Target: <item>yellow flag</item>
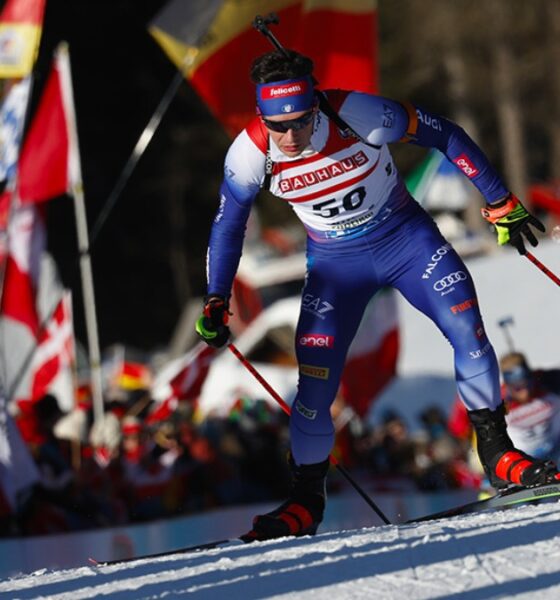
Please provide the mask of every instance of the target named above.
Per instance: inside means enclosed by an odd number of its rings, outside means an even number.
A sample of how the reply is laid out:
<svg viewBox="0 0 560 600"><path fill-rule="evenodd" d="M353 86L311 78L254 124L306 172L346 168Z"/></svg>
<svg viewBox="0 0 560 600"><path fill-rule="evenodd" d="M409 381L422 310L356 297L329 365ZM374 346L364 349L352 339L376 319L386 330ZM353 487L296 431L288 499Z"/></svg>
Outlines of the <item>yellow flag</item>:
<svg viewBox="0 0 560 600"><path fill-rule="evenodd" d="M36 57L42 30L42 24L45 6L45 0L8 0L0 14L0 78L23 78L31 72Z"/></svg>

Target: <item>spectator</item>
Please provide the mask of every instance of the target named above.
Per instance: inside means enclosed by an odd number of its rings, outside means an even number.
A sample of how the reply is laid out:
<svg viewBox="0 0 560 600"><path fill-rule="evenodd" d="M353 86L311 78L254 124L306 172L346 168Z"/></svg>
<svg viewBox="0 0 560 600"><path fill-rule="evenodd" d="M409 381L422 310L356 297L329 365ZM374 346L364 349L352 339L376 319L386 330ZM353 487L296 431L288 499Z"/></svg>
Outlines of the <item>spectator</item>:
<svg viewBox="0 0 560 600"><path fill-rule="evenodd" d="M541 458L549 457L554 460L560 457L560 369L538 370L531 369L524 354L515 351L502 357L500 363L504 383L502 388L507 411L506 420L513 443L523 451Z"/></svg>

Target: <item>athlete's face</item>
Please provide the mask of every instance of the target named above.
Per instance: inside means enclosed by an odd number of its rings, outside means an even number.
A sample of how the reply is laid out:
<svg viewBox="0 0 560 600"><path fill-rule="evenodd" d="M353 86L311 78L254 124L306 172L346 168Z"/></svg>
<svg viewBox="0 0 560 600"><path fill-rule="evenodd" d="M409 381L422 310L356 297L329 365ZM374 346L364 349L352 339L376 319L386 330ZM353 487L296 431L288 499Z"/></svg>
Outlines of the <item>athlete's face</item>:
<svg viewBox="0 0 560 600"><path fill-rule="evenodd" d="M311 110L285 114L274 115L263 118L263 122L267 128L272 139L282 153L289 157L294 157L299 155L309 144L313 129L313 122L316 109L312 108Z"/></svg>

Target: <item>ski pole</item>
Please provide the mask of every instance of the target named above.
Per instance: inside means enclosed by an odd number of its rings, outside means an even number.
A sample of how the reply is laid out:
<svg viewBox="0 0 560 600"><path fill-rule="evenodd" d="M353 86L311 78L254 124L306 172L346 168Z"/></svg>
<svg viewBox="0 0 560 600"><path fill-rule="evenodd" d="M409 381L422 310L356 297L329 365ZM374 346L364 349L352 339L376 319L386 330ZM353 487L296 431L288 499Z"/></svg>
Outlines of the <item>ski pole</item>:
<svg viewBox="0 0 560 600"><path fill-rule="evenodd" d="M525 256L534 264L546 275L554 282L560 287L560 278L553 273L544 265L532 254L526 251Z"/></svg>
<svg viewBox="0 0 560 600"><path fill-rule="evenodd" d="M290 415L291 411L290 407L237 348L233 343L229 343L228 347L230 350L275 400L286 414ZM330 462L344 477L367 503L372 508L385 524L392 524L385 515L372 499L367 494L363 489L333 455L329 455Z"/></svg>

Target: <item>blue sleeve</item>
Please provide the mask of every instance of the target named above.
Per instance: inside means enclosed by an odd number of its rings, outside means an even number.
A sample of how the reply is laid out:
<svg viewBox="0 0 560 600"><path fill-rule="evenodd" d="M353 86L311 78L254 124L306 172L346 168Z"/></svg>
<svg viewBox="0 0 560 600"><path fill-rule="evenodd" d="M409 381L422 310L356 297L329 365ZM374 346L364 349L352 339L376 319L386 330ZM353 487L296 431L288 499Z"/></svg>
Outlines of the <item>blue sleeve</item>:
<svg viewBox="0 0 560 600"><path fill-rule="evenodd" d="M232 284L240 261L247 222L256 193L252 194L243 193L234 186L226 176L220 190L220 204L212 225L207 256L207 266L208 294L219 294L229 298L231 292Z"/></svg>
<svg viewBox="0 0 560 600"><path fill-rule="evenodd" d="M463 129L451 121L439 116L434 115L415 106L416 118L411 117L406 137L411 143L425 147L431 147L439 150L462 172L471 180L488 202L495 202L509 193L503 182L482 151Z"/></svg>

